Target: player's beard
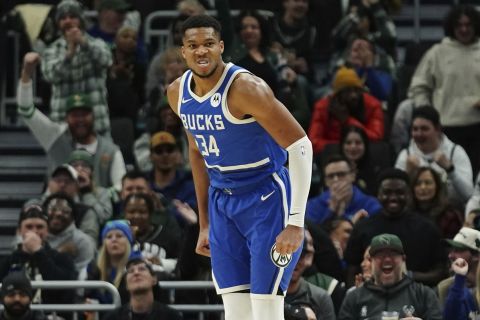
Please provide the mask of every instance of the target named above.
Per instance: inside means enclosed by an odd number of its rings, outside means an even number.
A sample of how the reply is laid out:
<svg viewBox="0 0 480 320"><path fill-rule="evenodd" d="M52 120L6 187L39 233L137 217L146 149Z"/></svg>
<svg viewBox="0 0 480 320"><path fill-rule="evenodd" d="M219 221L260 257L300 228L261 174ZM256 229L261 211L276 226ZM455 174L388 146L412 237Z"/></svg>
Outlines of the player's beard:
<svg viewBox="0 0 480 320"><path fill-rule="evenodd" d="M19 318L26 314L30 309L30 305L29 304L25 305L19 302L15 302L11 304L4 304L4 308L6 313L10 316L14 318Z"/></svg>

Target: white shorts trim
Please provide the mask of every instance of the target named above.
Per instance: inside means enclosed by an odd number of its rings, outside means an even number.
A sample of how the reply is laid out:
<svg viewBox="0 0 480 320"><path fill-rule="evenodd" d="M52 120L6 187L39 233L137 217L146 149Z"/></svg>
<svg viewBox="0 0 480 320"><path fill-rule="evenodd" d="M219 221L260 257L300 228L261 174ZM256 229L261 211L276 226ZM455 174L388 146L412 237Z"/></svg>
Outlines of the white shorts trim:
<svg viewBox="0 0 480 320"><path fill-rule="evenodd" d="M250 288L250 284L247 284L230 287L224 288L220 288L218 284L212 270L212 278L216 291L218 295L229 293L232 293L245 290L249 290Z"/></svg>

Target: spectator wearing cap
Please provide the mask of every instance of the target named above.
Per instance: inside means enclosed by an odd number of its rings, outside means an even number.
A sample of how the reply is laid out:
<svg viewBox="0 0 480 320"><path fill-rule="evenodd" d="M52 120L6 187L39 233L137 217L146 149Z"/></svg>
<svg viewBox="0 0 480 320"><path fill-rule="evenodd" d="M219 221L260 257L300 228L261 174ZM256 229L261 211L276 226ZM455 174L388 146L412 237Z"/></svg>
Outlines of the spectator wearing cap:
<svg viewBox="0 0 480 320"><path fill-rule="evenodd" d="M67 98L81 92L86 94L90 100L95 120L95 131L101 134L110 135L110 124L107 103L106 83L107 69L113 62L109 48L105 43L86 34L85 29L85 18L80 2L73 0L62 0L56 7L55 20L62 36L43 51L41 68L43 76L52 86L52 95L50 103L50 118L56 122L64 121L67 108Z"/></svg>
<svg viewBox="0 0 480 320"><path fill-rule="evenodd" d="M68 159L68 164L72 166L78 173L78 183L79 191L78 196L80 202L90 207L95 211L99 224L102 225L112 216L112 194L105 188L97 185L94 181L94 156L84 149L77 149L71 153Z"/></svg>
<svg viewBox="0 0 480 320"><path fill-rule="evenodd" d="M332 85L333 93L319 100L315 104L308 134L313 146L314 153L317 154L321 153L327 144L336 143L340 141L342 127L351 125L359 127L363 129L371 141L377 141L382 139L384 135L384 120L382 107L380 101L364 91L362 81L357 75L355 70L347 68L341 68L337 71Z"/></svg>
<svg viewBox="0 0 480 320"><path fill-rule="evenodd" d="M20 213L17 232L20 242L13 252L5 257L0 264L0 279L2 279L9 273L13 271L22 271L31 280L75 280L77 275L73 261L70 256L51 248L47 241L48 229L48 216L39 205L27 205ZM34 291L32 303L73 303L73 294L68 290L39 290Z"/></svg>
<svg viewBox="0 0 480 320"><path fill-rule="evenodd" d="M347 263L347 286L353 286L355 274L359 273L361 264L365 250L370 243L373 237L386 232L397 235L401 240L406 254L409 258L406 262L407 268L411 273L412 279L430 286L435 286L445 275L445 253L440 232L433 222L410 209L412 198L408 175L400 169L389 168L381 172L379 176L379 189L377 197L383 209L377 214L366 219L359 220L354 226L343 257Z"/></svg>
<svg viewBox="0 0 480 320"><path fill-rule="evenodd" d="M101 234L101 245L96 259L92 260L87 267L87 280L100 280L112 283L119 291L124 303L127 295L125 289L125 284L122 280L125 267L132 251L132 247L134 242L134 238L128 221L124 220L110 220L104 227ZM97 290L87 290L85 294L87 298L98 300L101 303L112 303L113 299L110 293Z"/></svg>
<svg viewBox="0 0 480 320"><path fill-rule="evenodd" d="M54 193L47 197L43 204L44 210L47 214L49 219L48 221L49 233L46 239L53 249L70 255L75 263L75 267L80 279L86 278L86 267L93 258L96 250L96 241L80 230L76 227L74 221L76 206L72 199L68 195L61 193Z"/></svg>
<svg viewBox="0 0 480 320"><path fill-rule="evenodd" d="M41 311L35 310L31 310L30 306L32 302L33 290L29 280L23 272L16 271L9 274L2 280L1 299L4 309L0 316L0 320L42 320L46 319L45 315Z"/></svg>
<svg viewBox="0 0 480 320"><path fill-rule="evenodd" d="M442 131L440 116L437 110L430 106L422 106L414 109L412 116L411 135L412 137L408 146L399 153L396 162L395 167L405 171L412 176L418 168L426 166L432 168L439 173L442 178L447 184L447 190L448 196L452 203L462 208L473 193L473 178L472 167L469 158L463 147L452 142Z"/></svg>
<svg viewBox="0 0 480 320"><path fill-rule="evenodd" d="M34 107L32 85L31 79L40 58L37 53L31 52L25 55L21 78L18 89L17 96L18 111L33 134L47 154L48 174L52 172L56 167L66 162L71 152L77 149L85 149L93 155L94 178L97 185L107 188L113 187L119 191L121 186L121 178L125 172L125 163L120 149L110 139L96 133L94 129L94 123L98 120L94 114L95 105L90 96L77 92L86 92L79 90L65 98L65 104L66 114L64 119L67 123L54 123ZM95 84L97 88L101 84Z"/></svg>
<svg viewBox="0 0 480 320"><path fill-rule="evenodd" d="M154 291L159 289L156 275L149 264L140 258L129 259L126 265L126 274L125 276L126 288L129 293L129 301L106 315L102 320L112 320L123 319L123 315L129 314L131 319L158 320L158 319L181 320L182 318L179 312L156 300Z"/></svg>
<svg viewBox="0 0 480 320"><path fill-rule="evenodd" d="M439 301L432 289L415 281L405 274L403 269L407 256L400 238L393 234L384 233L373 237L370 244L370 253L372 264L372 275L373 281L367 281L361 286L347 293L338 317L339 320L354 319L381 319L383 311L397 312L398 319L405 319L441 320L442 316Z"/></svg>
<svg viewBox="0 0 480 320"><path fill-rule="evenodd" d="M479 264L480 256L480 231L472 228L464 227L463 226L453 239L446 239L449 249L448 256L453 276L450 277L441 281L437 286L438 295L442 306L446 304L447 295L457 295L459 287L462 292L463 288L474 291L477 286L477 268ZM467 271L459 277L455 276L460 273L455 269L461 266L457 261L458 259L462 259L468 267Z"/></svg>
<svg viewBox="0 0 480 320"><path fill-rule="evenodd" d="M164 131L160 131L153 135L150 142L150 158L153 164L153 168L148 177L152 191L161 195L173 203L176 210L178 220L180 224L189 224L198 222L196 214L192 209L197 207L197 201L191 173L179 168L179 159L181 159L181 153L174 136L168 132Z"/></svg>
<svg viewBox="0 0 480 320"><path fill-rule="evenodd" d="M185 133L183 125L180 119L170 107L165 96L158 101L158 107L152 104L152 114L149 121L151 121L150 128L150 132L146 132L137 139L134 144L134 153L136 165L141 172L148 172L153 169L153 165L151 161L151 138L154 133L161 131L165 131L170 133L175 137L178 147L181 151L182 155L182 162L178 165L189 171L190 169L190 164L188 160L188 144L187 137ZM152 100L150 103L154 103Z"/></svg>
<svg viewBox="0 0 480 320"><path fill-rule="evenodd" d="M64 164L57 167L53 172L47 184L47 188L42 198L44 200L49 196L56 193L63 193L72 199L75 203L74 220L77 227L92 238L95 244L98 238L100 228L96 212L95 212L94 208L81 202L79 194L79 179L77 171L71 166L67 164Z"/></svg>

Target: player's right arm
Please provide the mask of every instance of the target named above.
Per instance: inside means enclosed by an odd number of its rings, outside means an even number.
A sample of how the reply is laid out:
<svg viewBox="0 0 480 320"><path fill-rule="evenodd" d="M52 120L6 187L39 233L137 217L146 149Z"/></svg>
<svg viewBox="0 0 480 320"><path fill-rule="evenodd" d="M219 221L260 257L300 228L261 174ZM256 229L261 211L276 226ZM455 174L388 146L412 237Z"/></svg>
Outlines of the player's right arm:
<svg viewBox="0 0 480 320"><path fill-rule="evenodd" d="M193 176L197 200L199 219L199 236L196 249L196 252L201 255L210 256L210 251L208 237L209 230L208 207L208 190L210 182L208 177L207 170L203 157L200 152L192 135L186 130L189 146L189 159ZM180 79L176 79L167 89L168 102L173 111L178 115L179 91Z"/></svg>

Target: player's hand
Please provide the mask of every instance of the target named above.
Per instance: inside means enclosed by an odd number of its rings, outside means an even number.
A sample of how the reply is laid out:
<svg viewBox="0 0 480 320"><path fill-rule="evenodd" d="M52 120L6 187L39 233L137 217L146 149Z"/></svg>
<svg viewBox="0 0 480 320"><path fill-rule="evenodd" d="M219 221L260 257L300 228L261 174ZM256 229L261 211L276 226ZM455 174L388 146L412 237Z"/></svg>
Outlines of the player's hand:
<svg viewBox="0 0 480 320"><path fill-rule="evenodd" d="M292 225L288 225L276 238L276 252L280 253L281 255L290 254L294 252L300 247L303 242L304 234L304 228Z"/></svg>
<svg viewBox="0 0 480 320"><path fill-rule="evenodd" d="M209 257L211 256L210 252L209 241L209 228L205 228L200 230L196 248L196 252L197 254Z"/></svg>
<svg viewBox="0 0 480 320"><path fill-rule="evenodd" d="M457 274L465 276L468 272L468 263L462 258L458 258L452 263L451 267L453 271Z"/></svg>

